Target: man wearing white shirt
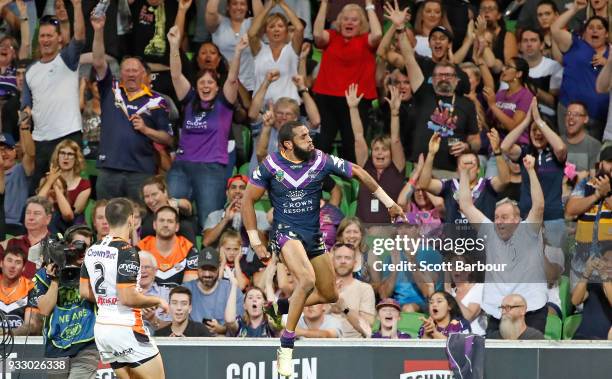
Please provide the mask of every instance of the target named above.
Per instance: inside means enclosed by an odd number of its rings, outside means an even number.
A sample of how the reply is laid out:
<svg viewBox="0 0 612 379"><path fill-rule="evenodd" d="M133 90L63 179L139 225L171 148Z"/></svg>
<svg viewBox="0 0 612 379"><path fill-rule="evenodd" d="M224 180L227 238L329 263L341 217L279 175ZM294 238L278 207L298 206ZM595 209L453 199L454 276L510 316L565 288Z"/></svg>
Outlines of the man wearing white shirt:
<svg viewBox="0 0 612 379"><path fill-rule="evenodd" d="M524 297L528 305L525 318L527 325L544 332L547 314L547 287L544 265L542 227L544 207L544 196L535 169L535 158L528 154L522 161L529 175L532 206L526 219L521 221L517 203L508 199L503 199L496 205L494 221L490 220L474 206L468 186L468 170L462 170L459 193L459 204L468 221L479 229L479 238L484 238L488 265L493 264L485 273L485 285L481 307L489 316L487 330L487 336L499 329L501 314L500 305L505 296L516 293Z"/></svg>

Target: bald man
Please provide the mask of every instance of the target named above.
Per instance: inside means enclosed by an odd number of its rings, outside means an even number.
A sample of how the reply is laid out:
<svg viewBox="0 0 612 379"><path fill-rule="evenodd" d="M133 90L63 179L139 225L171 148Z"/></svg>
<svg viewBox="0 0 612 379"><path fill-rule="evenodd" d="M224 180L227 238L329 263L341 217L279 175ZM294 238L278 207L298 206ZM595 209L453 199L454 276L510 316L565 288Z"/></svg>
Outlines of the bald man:
<svg viewBox="0 0 612 379"><path fill-rule="evenodd" d="M539 340L544 339L544 335L538 330L534 328L528 327L525 321L525 317L527 306L526 300L520 294L511 294L504 297L500 309L502 314L499 326L499 330L493 332L488 338L496 339L515 340Z"/></svg>

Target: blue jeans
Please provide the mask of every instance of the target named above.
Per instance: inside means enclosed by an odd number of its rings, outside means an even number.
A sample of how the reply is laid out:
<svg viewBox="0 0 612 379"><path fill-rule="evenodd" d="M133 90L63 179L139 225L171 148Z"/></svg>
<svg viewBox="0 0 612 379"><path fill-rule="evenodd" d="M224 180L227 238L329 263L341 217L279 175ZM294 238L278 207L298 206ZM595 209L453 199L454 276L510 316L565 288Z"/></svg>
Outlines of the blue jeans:
<svg viewBox="0 0 612 379"><path fill-rule="evenodd" d="M169 192L172 197L179 198L186 198L196 202L199 227L202 229L206 219L209 213L223 208L226 200L225 186L226 182L226 165L215 163L199 163L183 161L174 161L170 170L167 175L167 180Z"/></svg>

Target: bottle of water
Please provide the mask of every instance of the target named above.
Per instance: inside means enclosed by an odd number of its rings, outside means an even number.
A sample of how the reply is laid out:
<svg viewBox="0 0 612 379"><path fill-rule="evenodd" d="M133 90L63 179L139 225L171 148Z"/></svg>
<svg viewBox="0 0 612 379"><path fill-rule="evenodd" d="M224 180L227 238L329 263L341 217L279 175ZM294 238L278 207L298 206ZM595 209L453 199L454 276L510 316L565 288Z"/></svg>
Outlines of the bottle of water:
<svg viewBox="0 0 612 379"><path fill-rule="evenodd" d="M93 10L92 14L95 18L99 18L105 16L107 10L109 5L110 5L110 0L100 0Z"/></svg>

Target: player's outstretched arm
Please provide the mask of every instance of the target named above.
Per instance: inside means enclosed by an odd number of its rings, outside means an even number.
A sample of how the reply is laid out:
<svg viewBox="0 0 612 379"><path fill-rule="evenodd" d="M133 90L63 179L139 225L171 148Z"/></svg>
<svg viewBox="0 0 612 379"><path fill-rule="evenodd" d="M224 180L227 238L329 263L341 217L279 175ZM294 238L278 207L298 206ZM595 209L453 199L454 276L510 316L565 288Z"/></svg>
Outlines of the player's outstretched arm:
<svg viewBox="0 0 612 379"><path fill-rule="evenodd" d="M266 260L271 256L261 241L257 229L256 213L254 207L255 202L261 198L265 192L265 189L251 184L248 184L243 196L241 210L242 220L248 235L251 246L260 259Z"/></svg>
<svg viewBox="0 0 612 379"><path fill-rule="evenodd" d="M373 193L385 206L387 208L393 223L398 218L406 221L405 215L401 207L393 200L387 194L371 176L363 168L355 164L352 167L353 176L355 177Z"/></svg>

